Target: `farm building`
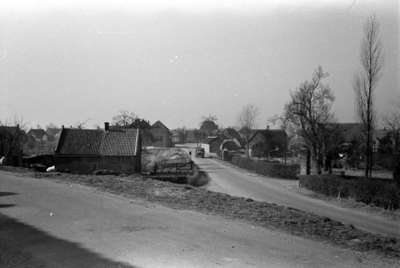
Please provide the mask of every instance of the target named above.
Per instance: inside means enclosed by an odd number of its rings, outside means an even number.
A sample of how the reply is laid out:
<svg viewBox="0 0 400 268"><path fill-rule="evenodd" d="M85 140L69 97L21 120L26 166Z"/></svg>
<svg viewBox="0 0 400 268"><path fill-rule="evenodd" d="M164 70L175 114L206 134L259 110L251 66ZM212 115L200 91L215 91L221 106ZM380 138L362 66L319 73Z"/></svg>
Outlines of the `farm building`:
<svg viewBox="0 0 400 268"><path fill-rule="evenodd" d="M222 139L217 136L209 136L202 142L201 147L204 148L206 154L207 153L217 153L221 151L221 149L220 148L223 141Z"/></svg>
<svg viewBox="0 0 400 268"><path fill-rule="evenodd" d="M55 152L54 158L55 168L62 170L68 169L73 173L91 174L96 170L114 170L121 173L126 174L140 173L141 165L141 155L140 134L139 129L110 129L107 122L104 129L74 129L62 128L59 140Z"/></svg>
<svg viewBox="0 0 400 268"><path fill-rule="evenodd" d="M151 126L150 133L152 134L153 138L152 146L157 147L171 147L172 145L172 135L170 131L162 122L158 121Z"/></svg>
<svg viewBox="0 0 400 268"><path fill-rule="evenodd" d="M272 152L271 151L271 156L284 156L287 148L287 135L284 129L267 129L265 130L261 130L255 131L251 138L249 140L249 155L253 155L253 149L261 143L269 142L273 142L275 148L271 148ZM269 137L270 135L270 140L268 141L265 140L265 132Z"/></svg>

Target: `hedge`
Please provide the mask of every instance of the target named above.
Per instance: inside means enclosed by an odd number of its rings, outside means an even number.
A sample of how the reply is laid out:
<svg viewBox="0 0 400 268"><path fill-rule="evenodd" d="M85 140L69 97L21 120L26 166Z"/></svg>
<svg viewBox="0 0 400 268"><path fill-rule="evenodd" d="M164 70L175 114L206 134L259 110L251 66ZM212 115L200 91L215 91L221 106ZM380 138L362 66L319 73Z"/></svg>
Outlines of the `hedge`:
<svg viewBox="0 0 400 268"><path fill-rule="evenodd" d="M260 162L256 162L250 159L238 156L234 156L232 160L232 164L241 168L252 171L258 174L270 177L288 179L296 179L300 171L300 164L286 164L278 163Z"/></svg>
<svg viewBox="0 0 400 268"><path fill-rule="evenodd" d="M352 198L359 202L362 202L366 204L370 204L387 209L399 209L400 205L400 187L393 181L380 180L376 179L354 178L352 180L344 179L334 175L302 175L299 182L300 186L321 194L329 196L345 198Z"/></svg>

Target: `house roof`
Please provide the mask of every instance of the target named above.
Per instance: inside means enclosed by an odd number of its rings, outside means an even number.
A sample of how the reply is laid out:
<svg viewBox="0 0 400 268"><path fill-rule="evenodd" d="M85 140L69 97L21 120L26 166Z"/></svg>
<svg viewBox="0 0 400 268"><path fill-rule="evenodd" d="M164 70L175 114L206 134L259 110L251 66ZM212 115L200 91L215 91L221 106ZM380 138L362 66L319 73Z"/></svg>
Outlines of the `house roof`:
<svg viewBox="0 0 400 268"><path fill-rule="evenodd" d="M246 145L246 141L242 138L241 137L237 138L234 138L233 140L237 145L242 147Z"/></svg>
<svg viewBox="0 0 400 268"><path fill-rule="evenodd" d="M58 134L61 130L60 128L47 128L46 132L48 135L52 135L54 136Z"/></svg>
<svg viewBox="0 0 400 268"><path fill-rule="evenodd" d="M73 129L63 128L56 149L56 154L67 155L96 155L119 156L135 156L138 148L138 129L127 129L115 131L107 131L100 129Z"/></svg>
<svg viewBox="0 0 400 268"><path fill-rule="evenodd" d="M20 130L19 126L0 126L0 131L5 131L11 133L12 135L18 132L19 130L20 132Z"/></svg>
<svg viewBox="0 0 400 268"><path fill-rule="evenodd" d="M160 121L158 121L154 123L151 127L152 128L163 128L169 131L169 129Z"/></svg>
<svg viewBox="0 0 400 268"><path fill-rule="evenodd" d="M227 128L223 130L224 135L225 135L229 138L231 139L238 138L236 139L240 138L240 135L235 129L231 128Z"/></svg>
<svg viewBox="0 0 400 268"><path fill-rule="evenodd" d="M205 144L210 144L216 140L220 140L221 142L223 141L220 137L216 136L208 136L210 137L206 137L203 141L202 143Z"/></svg>
<svg viewBox="0 0 400 268"><path fill-rule="evenodd" d="M266 129L262 130L256 130L249 140L250 143L254 137L255 138L257 135L258 134L262 134L263 131L266 131L272 134L273 134L273 139L277 141L284 141L287 135L284 129Z"/></svg>
<svg viewBox="0 0 400 268"><path fill-rule="evenodd" d="M229 138L223 134L221 133L216 135L223 141L226 140L229 140Z"/></svg>
<svg viewBox="0 0 400 268"><path fill-rule="evenodd" d="M42 129L30 129L27 134L29 135L33 135L38 139L42 139L43 137L43 136L47 135L45 131Z"/></svg>

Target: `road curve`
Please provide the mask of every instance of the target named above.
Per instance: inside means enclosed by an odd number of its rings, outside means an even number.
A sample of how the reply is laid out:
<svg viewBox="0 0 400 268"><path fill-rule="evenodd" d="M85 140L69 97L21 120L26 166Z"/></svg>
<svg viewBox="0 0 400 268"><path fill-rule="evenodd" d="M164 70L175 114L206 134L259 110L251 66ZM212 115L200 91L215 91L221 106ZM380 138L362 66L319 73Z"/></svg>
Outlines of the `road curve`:
<svg viewBox="0 0 400 268"><path fill-rule="evenodd" d="M206 172L212 181L205 187L212 191L220 192L235 196L250 198L258 201L262 201L295 208L331 218L346 224L351 224L362 230L387 236L400 238L400 226L399 222L390 221L382 217L377 216L339 207L335 205L298 193L298 181L291 181L268 178L248 172L244 170L211 158L198 158L192 157L198 168ZM193 154L194 148L181 148Z"/></svg>

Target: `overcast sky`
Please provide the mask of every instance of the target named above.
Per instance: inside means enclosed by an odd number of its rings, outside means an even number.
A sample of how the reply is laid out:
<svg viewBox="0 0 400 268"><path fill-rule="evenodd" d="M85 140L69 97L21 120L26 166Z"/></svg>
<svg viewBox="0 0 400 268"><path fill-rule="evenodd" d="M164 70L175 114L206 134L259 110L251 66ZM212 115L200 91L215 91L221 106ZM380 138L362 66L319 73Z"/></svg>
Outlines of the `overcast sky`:
<svg viewBox="0 0 400 268"><path fill-rule="evenodd" d="M247 0L225 1L160 1L2 1L0 7L0 118L4 121L17 115L32 126L38 124L44 126L50 123L68 126L87 120L87 128L109 121L122 110L133 112L152 123L159 120L171 129L179 127L198 128L201 116L210 114L218 116L218 124L228 127L234 125L236 115L245 104L253 103L260 108L259 127L264 128L268 123L268 118L282 111L290 96L290 90L294 90L305 80L311 79L314 70L320 65L330 76L323 81L330 86L336 97L333 108L340 122L354 122L354 95L351 82L354 72L360 68L359 51L365 20L374 13L380 22L381 37L385 50L385 66L376 94L376 106L380 114L388 113L390 106L389 101L400 95L399 74L399 59L400 13L399 0L303 1L252 1Z"/></svg>

